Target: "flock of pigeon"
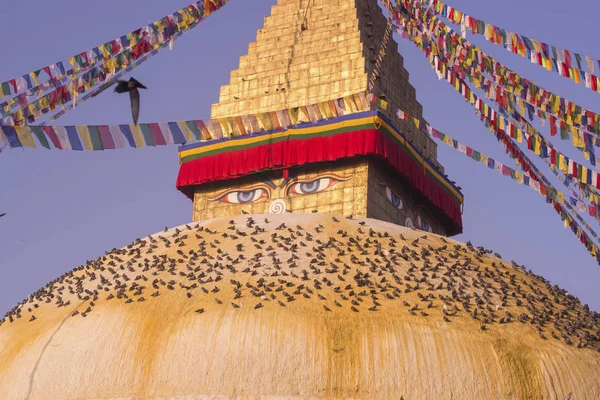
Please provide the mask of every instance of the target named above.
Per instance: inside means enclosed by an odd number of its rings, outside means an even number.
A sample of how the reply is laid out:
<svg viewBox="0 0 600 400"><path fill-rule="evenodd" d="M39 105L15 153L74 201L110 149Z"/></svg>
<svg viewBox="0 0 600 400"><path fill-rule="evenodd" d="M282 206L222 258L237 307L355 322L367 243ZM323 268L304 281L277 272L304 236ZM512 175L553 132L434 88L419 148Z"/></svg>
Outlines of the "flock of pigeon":
<svg viewBox="0 0 600 400"><path fill-rule="evenodd" d="M459 321L473 320L485 332L506 324L526 324L543 339L560 341L570 346L600 350L600 315L581 304L577 298L514 263L505 263L499 256L484 248L452 241L427 233L404 228L384 229L379 221L317 215L317 224L301 218L244 215L231 220L223 219L173 229L135 241L124 248L114 249L99 259L91 261L61 276L27 298L5 315L0 324L33 323L43 316L43 307L68 307L73 318L93 316L94 309L104 302L122 302L133 305L181 291L189 298L203 299L201 308L196 309L197 318L217 307L252 308L257 312L266 307L293 307L309 299L325 315L344 308L356 313L377 313L386 308L409 314L415 319L434 318L449 324Z"/></svg>

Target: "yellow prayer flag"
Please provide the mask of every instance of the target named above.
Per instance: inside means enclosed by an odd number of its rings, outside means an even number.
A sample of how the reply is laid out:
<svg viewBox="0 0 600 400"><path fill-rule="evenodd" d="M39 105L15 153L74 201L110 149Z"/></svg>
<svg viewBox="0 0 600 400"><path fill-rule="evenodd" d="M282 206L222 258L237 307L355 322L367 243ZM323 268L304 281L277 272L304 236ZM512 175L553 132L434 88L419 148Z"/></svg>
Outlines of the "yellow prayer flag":
<svg viewBox="0 0 600 400"><path fill-rule="evenodd" d="M15 126L15 129L19 140L24 147L29 147L36 148L36 144L33 138L30 128L26 126Z"/></svg>
<svg viewBox="0 0 600 400"><path fill-rule="evenodd" d="M523 133L521 129L517 129L517 139L518 143L522 143L523 139Z"/></svg>
<svg viewBox="0 0 600 400"><path fill-rule="evenodd" d="M182 131L184 135L188 142L192 142L196 140L193 134L190 130L188 126L185 122L183 122L179 121L181 122L177 122L177 124Z"/></svg>
<svg viewBox="0 0 600 400"><path fill-rule="evenodd" d="M525 115L525 106L524 102L520 99L519 98L518 103L521 115Z"/></svg>
<svg viewBox="0 0 600 400"><path fill-rule="evenodd" d="M38 78L36 73L35 75L35 72L30 72L29 74L30 76L33 80L35 84L35 86L38 86L39 84Z"/></svg>
<svg viewBox="0 0 600 400"><path fill-rule="evenodd" d="M289 114L292 125L297 125L298 123L298 115L299 109L297 108L292 108L288 110L289 112Z"/></svg>
<svg viewBox="0 0 600 400"><path fill-rule="evenodd" d="M581 166L582 170L582 173L580 178L582 182L587 184L588 182L588 173L587 175L588 168L584 166Z"/></svg>
<svg viewBox="0 0 600 400"><path fill-rule="evenodd" d="M15 121L20 121L24 119L24 118L23 114L22 109L17 109L14 113L14 117Z"/></svg>
<svg viewBox="0 0 600 400"><path fill-rule="evenodd" d="M129 40L130 44L130 48L134 46L137 43L136 40L135 36L131 33L129 33L126 35Z"/></svg>
<svg viewBox="0 0 600 400"><path fill-rule="evenodd" d="M558 201L562 204L566 203L565 202L564 193L560 192L559 191L557 195L558 197Z"/></svg>
<svg viewBox="0 0 600 400"><path fill-rule="evenodd" d="M523 173L519 172L520 171L515 171L515 179L519 184L523 184L524 182L524 177ZM518 164L518 159L517 162Z"/></svg>
<svg viewBox="0 0 600 400"><path fill-rule="evenodd" d="M111 52L106 48L104 44L100 46L99 45L99 50L101 51L104 58L109 58L111 56Z"/></svg>
<svg viewBox="0 0 600 400"><path fill-rule="evenodd" d="M104 65L106 69L113 73L116 71L117 66L117 62L115 58L111 58L111 59L105 61Z"/></svg>
<svg viewBox="0 0 600 400"><path fill-rule="evenodd" d="M79 67L76 62L75 59L75 57L72 57L68 59L68 62L73 66L73 70L74 72L78 72L79 71Z"/></svg>
<svg viewBox="0 0 600 400"><path fill-rule="evenodd" d="M577 83L581 83L581 76L578 68L573 68L574 74L573 80Z"/></svg>
<svg viewBox="0 0 600 400"><path fill-rule="evenodd" d="M583 140L579 135L579 131L576 127L572 126L571 129L572 137L572 141L574 146L580 149L585 147Z"/></svg>
<svg viewBox="0 0 600 400"><path fill-rule="evenodd" d="M76 126L76 129L81 139L85 149L88 150L93 150L93 146L91 140L90 134L87 126Z"/></svg>
<svg viewBox="0 0 600 400"><path fill-rule="evenodd" d="M500 129L504 130L505 128L505 118L501 116L499 116L499 125Z"/></svg>
<svg viewBox="0 0 600 400"><path fill-rule="evenodd" d="M39 101L39 102L41 109L49 108L50 106L50 102L48 98L48 96L43 96Z"/></svg>
<svg viewBox="0 0 600 400"><path fill-rule="evenodd" d="M481 154L480 158L481 162L482 163L486 165L488 165L489 161L489 159L487 155Z"/></svg>
<svg viewBox="0 0 600 400"><path fill-rule="evenodd" d="M567 114L566 119L566 123L570 125L574 123L573 122L572 118L570 114Z"/></svg>

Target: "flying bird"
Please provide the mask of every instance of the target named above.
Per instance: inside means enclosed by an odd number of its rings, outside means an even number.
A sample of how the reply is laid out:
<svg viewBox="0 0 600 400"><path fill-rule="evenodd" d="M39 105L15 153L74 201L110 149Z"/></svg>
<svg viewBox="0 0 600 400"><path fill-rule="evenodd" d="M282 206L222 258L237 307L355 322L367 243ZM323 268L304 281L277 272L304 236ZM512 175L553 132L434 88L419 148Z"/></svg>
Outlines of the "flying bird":
<svg viewBox="0 0 600 400"><path fill-rule="evenodd" d="M96 96L116 83L117 85L114 92L119 93L124 93L129 92L130 98L131 107L133 119L134 124L137 125L139 116L140 108L140 100L139 89L147 89L146 87L134 78L130 78L129 81L119 80L115 80L105 83L94 96Z"/></svg>
<svg viewBox="0 0 600 400"><path fill-rule="evenodd" d="M0 217L4 217L6 214L7 213L2 213L1 212Z"/></svg>

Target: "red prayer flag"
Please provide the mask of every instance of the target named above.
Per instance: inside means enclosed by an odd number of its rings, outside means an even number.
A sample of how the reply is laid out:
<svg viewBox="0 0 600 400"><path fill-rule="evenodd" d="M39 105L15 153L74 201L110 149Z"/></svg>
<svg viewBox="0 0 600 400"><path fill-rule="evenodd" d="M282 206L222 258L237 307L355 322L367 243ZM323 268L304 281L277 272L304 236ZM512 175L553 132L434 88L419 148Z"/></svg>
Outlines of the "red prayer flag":
<svg viewBox="0 0 600 400"><path fill-rule="evenodd" d="M45 133L50 139L55 147L58 149L62 149L61 143L56 134L53 127L51 126L42 126L42 128Z"/></svg>
<svg viewBox="0 0 600 400"><path fill-rule="evenodd" d="M112 50L112 54L114 55L120 52L121 51L121 47L116 40L114 40L110 42Z"/></svg>
<svg viewBox="0 0 600 400"><path fill-rule="evenodd" d="M104 149L115 149L116 147L115 143L109 128L107 125L101 125L97 127L102 143Z"/></svg>
<svg viewBox="0 0 600 400"><path fill-rule="evenodd" d="M570 69L571 65L571 58L570 54L568 50L564 50L565 65L566 64Z"/></svg>
<svg viewBox="0 0 600 400"><path fill-rule="evenodd" d="M166 145L166 141L162 133L162 131L160 127L157 123L149 123L148 126L151 132L153 138L156 145Z"/></svg>

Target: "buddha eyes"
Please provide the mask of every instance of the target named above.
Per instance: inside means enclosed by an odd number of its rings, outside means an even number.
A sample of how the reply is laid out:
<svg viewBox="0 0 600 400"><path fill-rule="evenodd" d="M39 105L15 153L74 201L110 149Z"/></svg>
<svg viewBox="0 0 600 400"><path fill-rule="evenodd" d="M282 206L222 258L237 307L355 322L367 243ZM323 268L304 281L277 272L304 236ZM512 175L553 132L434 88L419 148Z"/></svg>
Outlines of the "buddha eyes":
<svg viewBox="0 0 600 400"><path fill-rule="evenodd" d="M225 203L234 204L243 204L252 203L264 198L268 198L270 193L264 188L253 188L255 189L243 190L235 190L229 191L217 198L210 201L220 201Z"/></svg>
<svg viewBox="0 0 600 400"><path fill-rule="evenodd" d="M323 177L308 181L297 182L293 183L288 187L287 194L298 195L305 195L317 193L325 190L331 187L341 181L341 180L331 177Z"/></svg>
<svg viewBox="0 0 600 400"><path fill-rule="evenodd" d="M259 183L250 188L244 189L230 189L208 200L212 202L221 202L231 204L244 204L253 203L262 199L269 199L274 195L270 187L266 184ZM284 189L285 196L292 195L307 195L317 193L325 190L340 182L349 180L345 178L333 176L323 176L318 178L294 181L288 184Z"/></svg>
<svg viewBox="0 0 600 400"><path fill-rule="evenodd" d="M428 221L423 218L418 214L416 218L417 226L422 230L433 233L433 230L431 226Z"/></svg>
<svg viewBox="0 0 600 400"><path fill-rule="evenodd" d="M391 203L394 207L400 210L404 209L404 202L402 198L397 194L386 184L379 182L380 185L384 188L386 196Z"/></svg>

